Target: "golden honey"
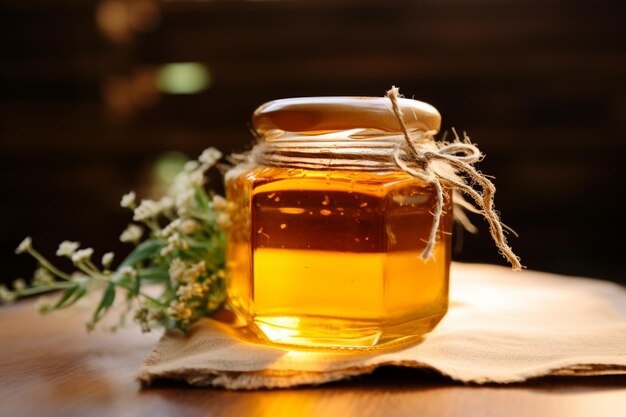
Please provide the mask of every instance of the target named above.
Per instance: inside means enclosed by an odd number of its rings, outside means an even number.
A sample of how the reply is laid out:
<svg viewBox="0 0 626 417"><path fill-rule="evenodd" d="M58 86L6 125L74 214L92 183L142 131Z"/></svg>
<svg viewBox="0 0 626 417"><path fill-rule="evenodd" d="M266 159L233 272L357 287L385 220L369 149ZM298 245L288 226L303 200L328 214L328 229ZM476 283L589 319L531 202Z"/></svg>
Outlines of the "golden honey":
<svg viewBox="0 0 626 417"><path fill-rule="evenodd" d="M266 342L310 348L369 348L420 337L432 329L447 312L450 253L451 203L447 193L433 257L427 260L420 258L433 223L432 211L437 201L433 187L399 169L382 166L380 170L351 168L314 169L288 166L267 166L261 163L250 162L236 167L227 174L227 196L232 205L227 259L229 306ZM356 141L357 147L369 139L346 139ZM295 138L302 139L300 130Z"/></svg>

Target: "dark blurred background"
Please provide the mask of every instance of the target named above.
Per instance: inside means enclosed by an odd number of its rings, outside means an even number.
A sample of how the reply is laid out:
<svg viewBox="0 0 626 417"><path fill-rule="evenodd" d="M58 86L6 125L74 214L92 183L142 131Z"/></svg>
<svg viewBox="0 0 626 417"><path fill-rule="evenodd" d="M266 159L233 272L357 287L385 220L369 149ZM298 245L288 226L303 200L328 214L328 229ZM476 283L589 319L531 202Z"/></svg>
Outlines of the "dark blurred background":
<svg viewBox="0 0 626 417"><path fill-rule="evenodd" d="M250 144L249 119L256 106L275 98L320 95L381 95L394 84L406 95L434 104L443 115L444 129L466 130L488 156L480 165L483 172L496 176L496 204L505 222L521 234L510 242L529 268L568 274L593 276L626 282L623 260L623 205L626 139L626 7L624 1L522 0L308 1L3 0L0 6L0 184L3 193L0 204L0 240L1 280L30 276L35 265L29 257L14 255L14 249L24 236L31 235L38 249L52 257L61 239L77 240L100 251L114 249L120 255L129 250L117 238L131 216L118 205L120 196L133 188L145 196L164 153L174 151L194 157L211 144L226 152L244 150ZM464 249L454 258L462 261L504 263L490 239L485 222L473 217L482 230L478 236L464 235Z"/></svg>

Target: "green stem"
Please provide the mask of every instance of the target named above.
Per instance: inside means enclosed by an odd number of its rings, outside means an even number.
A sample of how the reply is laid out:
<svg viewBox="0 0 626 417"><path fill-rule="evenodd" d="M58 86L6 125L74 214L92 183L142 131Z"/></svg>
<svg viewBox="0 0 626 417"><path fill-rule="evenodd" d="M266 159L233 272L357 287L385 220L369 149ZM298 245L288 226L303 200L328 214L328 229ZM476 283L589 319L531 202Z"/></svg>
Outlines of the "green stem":
<svg viewBox="0 0 626 417"><path fill-rule="evenodd" d="M166 211L162 212L162 215L167 218L170 222L176 219L175 213L171 210Z"/></svg>
<svg viewBox="0 0 626 417"><path fill-rule="evenodd" d="M140 292L135 296L135 300L136 300L140 308L142 308L142 302L139 296L141 296L157 304L162 307L166 307L167 305L145 294Z"/></svg>
<svg viewBox="0 0 626 417"><path fill-rule="evenodd" d="M149 228L154 236L154 237L159 238L160 236L161 229L153 218L149 218L149 219L144 220L144 224L149 227Z"/></svg>
<svg viewBox="0 0 626 417"><path fill-rule="evenodd" d="M100 274L98 275L103 275L103 272L99 270L97 266L90 260L89 259L85 261L86 266L87 266L95 273Z"/></svg>
<svg viewBox="0 0 626 417"><path fill-rule="evenodd" d="M62 289L68 288L77 284L70 282L58 282L54 285L48 286L40 286L28 288L21 291L18 294L20 297L38 294L52 291Z"/></svg>
<svg viewBox="0 0 626 417"><path fill-rule="evenodd" d="M80 262L75 264L76 267L90 276L92 279L105 282L125 289L129 291L133 290L132 286L127 285L118 281L114 281L112 277L103 275L103 274L97 271L93 271L87 267L84 262ZM139 296L140 295L160 305L165 305L156 299L144 293L139 292Z"/></svg>
<svg viewBox="0 0 626 417"><path fill-rule="evenodd" d="M94 271L88 267L85 263L85 261L75 262L75 266L83 272L87 274L89 276L95 279L101 279L102 274L98 271Z"/></svg>
<svg viewBox="0 0 626 417"><path fill-rule="evenodd" d="M204 212L199 210L190 210L189 213L189 217L193 218L198 221L201 222L205 223L210 224L215 221L215 219L211 217Z"/></svg>
<svg viewBox="0 0 626 417"><path fill-rule="evenodd" d="M38 252L33 248L28 248L28 253L32 256L39 262L41 266L60 278L67 280L72 280L71 276L64 272L60 270L52 264L44 257Z"/></svg>
<svg viewBox="0 0 626 417"><path fill-rule="evenodd" d="M102 276L98 278L96 278L103 281L114 284L115 286L123 288L129 291L133 291L133 287L130 285L117 281L116 281L111 278L109 278ZM166 305L162 303L158 300L140 291L138 294L151 301L160 305L164 306Z"/></svg>
<svg viewBox="0 0 626 417"><path fill-rule="evenodd" d="M167 305L158 300L142 292L139 292L138 295L140 295L145 298L161 306L165 306Z"/></svg>

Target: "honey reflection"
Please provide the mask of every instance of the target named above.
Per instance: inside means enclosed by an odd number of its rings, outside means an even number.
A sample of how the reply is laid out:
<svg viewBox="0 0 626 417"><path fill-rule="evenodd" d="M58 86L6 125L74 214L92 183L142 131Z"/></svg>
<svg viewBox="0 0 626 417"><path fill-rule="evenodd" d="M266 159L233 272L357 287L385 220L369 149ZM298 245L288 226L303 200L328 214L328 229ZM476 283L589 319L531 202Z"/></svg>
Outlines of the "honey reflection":
<svg viewBox="0 0 626 417"><path fill-rule="evenodd" d="M425 414L443 416L466 415L469 409L475 415L491 414L495 409L494 415L506 415L511 413L511 407L519 409L513 415L571 416L573 417L594 415L603 416L623 416L623 400L624 390L599 391L572 387L554 391L532 387L513 388L473 387L446 385L422 380L417 382L406 381L403 387L400 380L395 386L366 386L372 384L358 384L353 387L326 387L301 390L279 391L251 393L253 398L241 393L238 397L246 402L250 401L247 407L239 406L230 410L226 415L253 415L261 417L307 417L311 416L344 417L371 415L410 416L420 415L424 411L429 410Z"/></svg>
<svg viewBox="0 0 626 417"><path fill-rule="evenodd" d="M137 32L147 32L156 28L160 20L160 8L155 0L106 0L99 3L96 9L95 18L98 27L102 34L110 41L116 43L126 43L130 41Z"/></svg>

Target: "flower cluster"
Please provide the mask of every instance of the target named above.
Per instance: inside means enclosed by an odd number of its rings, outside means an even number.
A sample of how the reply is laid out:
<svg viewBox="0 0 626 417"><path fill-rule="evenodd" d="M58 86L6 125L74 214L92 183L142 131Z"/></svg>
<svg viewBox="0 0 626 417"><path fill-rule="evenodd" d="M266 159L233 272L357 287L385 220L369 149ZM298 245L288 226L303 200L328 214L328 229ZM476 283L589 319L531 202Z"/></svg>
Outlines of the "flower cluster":
<svg viewBox="0 0 626 417"><path fill-rule="evenodd" d="M211 314L221 307L225 298L224 250L225 246L224 230L229 224L225 198L205 190L205 174L223 156L217 149L209 148L202 153L197 161L190 161L175 179L167 194L158 200L138 200L133 191L122 197L120 205L133 211L133 222L120 234L120 241L135 245L134 249L116 268L112 268L114 255L111 251L103 255L99 267L93 260L94 250L73 241L63 241L55 255L70 259L76 270L71 273L65 273L33 248L32 238L28 237L16 248L16 253L28 253L40 263L29 285L22 279L14 281L12 289L0 285L0 302L10 302L19 297L58 290L64 290L54 303L42 297L36 305L39 312L46 313L68 307L89 294L101 293L86 327L91 330L112 309L122 311L113 329L124 323L130 312L146 332L154 325L185 330L197 319Z"/></svg>

